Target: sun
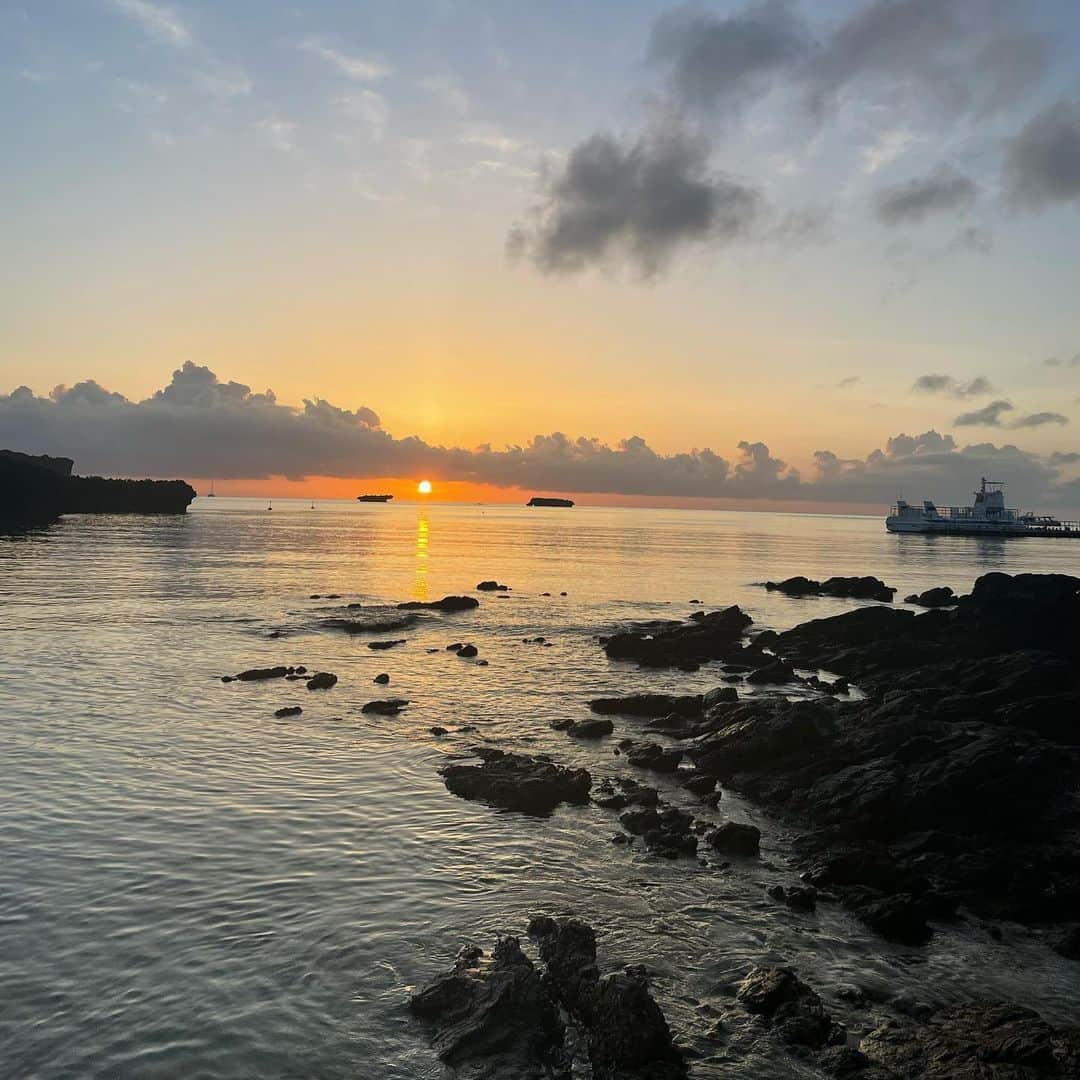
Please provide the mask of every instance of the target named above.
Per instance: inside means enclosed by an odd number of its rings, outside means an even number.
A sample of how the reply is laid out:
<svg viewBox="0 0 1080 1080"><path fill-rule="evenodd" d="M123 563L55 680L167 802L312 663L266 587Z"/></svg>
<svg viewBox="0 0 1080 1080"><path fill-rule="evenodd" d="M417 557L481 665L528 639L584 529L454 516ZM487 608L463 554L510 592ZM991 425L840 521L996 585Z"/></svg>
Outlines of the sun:
<svg viewBox="0 0 1080 1080"><path fill-rule="evenodd" d="M418 493L422 495L429 495L432 491L432 485L430 481L426 480L421 480L417 486Z"/></svg>

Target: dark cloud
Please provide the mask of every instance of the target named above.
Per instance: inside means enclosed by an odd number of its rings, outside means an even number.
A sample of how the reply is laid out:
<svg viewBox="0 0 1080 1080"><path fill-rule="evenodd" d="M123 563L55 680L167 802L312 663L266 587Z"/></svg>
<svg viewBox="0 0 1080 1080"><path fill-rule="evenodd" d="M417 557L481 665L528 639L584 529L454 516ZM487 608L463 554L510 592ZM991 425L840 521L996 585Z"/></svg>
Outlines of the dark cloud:
<svg viewBox="0 0 1080 1080"><path fill-rule="evenodd" d="M931 394L942 394L959 398L983 395L993 392L993 386L985 376L977 376L968 382L961 382L948 375L931 373L920 376L911 387L915 392Z"/></svg>
<svg viewBox="0 0 1080 1080"><path fill-rule="evenodd" d="M687 5L659 17L653 28L649 57L669 70L673 93L680 104L710 109L730 109L767 92L778 75L806 57L811 47L810 29L788 0L766 0L724 17Z"/></svg>
<svg viewBox="0 0 1080 1080"><path fill-rule="evenodd" d="M1059 367L1063 366L1074 367L1080 367L1080 353L1077 353L1067 360L1063 360L1058 357L1050 357L1044 360L1044 365L1050 367Z"/></svg>
<svg viewBox="0 0 1080 1080"><path fill-rule="evenodd" d="M1011 411L1015 408L1009 401L1000 399L992 402L980 409L964 413L955 418L954 423L958 426L1002 426L1001 418L1006 413Z"/></svg>
<svg viewBox="0 0 1080 1080"><path fill-rule="evenodd" d="M1015 204L1035 209L1058 203L1080 200L1080 101L1062 101L1052 105L1035 115L1018 134L1007 142L1004 165L1005 190Z"/></svg>
<svg viewBox="0 0 1080 1080"><path fill-rule="evenodd" d="M1050 424L1063 425L1070 423L1068 417L1060 413L1051 411L1042 411L1019 418L1009 426L1016 428L1029 428L1045 426Z"/></svg>
<svg viewBox="0 0 1080 1080"><path fill-rule="evenodd" d="M891 226L918 223L933 215L945 212L967 210L975 203L978 188L971 179L947 164L941 164L929 175L886 187L875 195L875 212L880 222Z"/></svg>
<svg viewBox="0 0 1080 1080"><path fill-rule="evenodd" d="M1052 466L1076 464L1080 463L1080 452L1053 452L1047 458L1047 463Z"/></svg>
<svg viewBox="0 0 1080 1080"><path fill-rule="evenodd" d="M946 120L967 114L981 116L1015 105L1042 77L1048 62L1047 39L1023 24L1018 8L997 0L876 0L862 5L832 29L816 36L804 19L800 5L786 0L766 0L724 17L693 6L679 8L656 21L649 56L667 69L673 92L679 104L723 115L782 84L803 94L812 113L822 120L844 97L857 91L876 105L902 115L909 123L912 107L930 108L935 119Z"/></svg>
<svg viewBox="0 0 1080 1080"><path fill-rule="evenodd" d="M675 123L665 131L657 129L629 144L607 135L595 135L573 149L563 170L545 180L544 200L530 226L517 226L508 241L511 254L528 256L545 272L570 272L627 259L646 277L657 272L681 244L710 240L730 242L746 235L761 210L761 197L755 188L709 171L709 142Z"/></svg>
<svg viewBox="0 0 1080 1080"><path fill-rule="evenodd" d="M254 393L241 383L220 381L209 369L189 363L175 373L168 387L137 403L87 381L40 398L24 387L0 398L0 446L73 457L83 473L234 478L327 476L353 478L422 475L544 491L700 497L884 503L901 487L943 500L963 497L979 474L1002 475L1031 501L1060 496L1058 465L1072 462L1060 454L1047 461L1011 446L978 445L959 448L952 436L934 431L898 435L864 458L841 458L828 449L816 453L814 476L805 478L760 441L743 440L730 460L709 449L661 454L636 435L610 445L593 438L573 438L561 433L537 436L521 447L442 448L415 437L397 438L379 427L376 414L367 408L345 409L315 397L296 408L279 403L272 392Z"/></svg>
<svg viewBox="0 0 1080 1080"><path fill-rule="evenodd" d="M820 117L836 106L839 97L857 88L876 94L880 102L906 115L913 106L929 106L942 121L966 114L983 115L1013 106L1045 73L1048 52L1046 39L1020 23L1017 8L996 0L876 0L859 8L830 35L798 74L805 85L812 109Z"/></svg>

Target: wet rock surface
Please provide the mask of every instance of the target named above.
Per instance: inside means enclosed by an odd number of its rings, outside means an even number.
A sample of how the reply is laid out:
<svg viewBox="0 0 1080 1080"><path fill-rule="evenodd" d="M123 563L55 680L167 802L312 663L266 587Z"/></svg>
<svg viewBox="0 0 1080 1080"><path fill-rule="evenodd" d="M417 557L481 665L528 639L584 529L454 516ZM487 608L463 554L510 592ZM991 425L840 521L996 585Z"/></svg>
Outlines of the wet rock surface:
<svg viewBox="0 0 1080 1080"><path fill-rule="evenodd" d="M648 626L617 633L607 637L603 648L610 659L631 660L647 667L679 667L717 660L737 660L745 654L741 636L752 621L737 605L722 610L711 612L695 612L686 623L667 624L656 628Z"/></svg>
<svg viewBox="0 0 1080 1080"><path fill-rule="evenodd" d="M482 801L494 806L535 815L548 814L561 803L582 804L588 801L592 778L587 770L566 768L539 757L507 752L489 747L474 747L472 753L482 761L477 765L451 763L441 770L445 785L454 794L466 799Z"/></svg>
<svg viewBox="0 0 1080 1080"><path fill-rule="evenodd" d="M779 582L767 581L764 587L770 591L778 591L791 597L823 596L891 602L897 590L888 586L878 578L871 576L831 577L822 582L801 576L796 576Z"/></svg>
<svg viewBox="0 0 1080 1080"><path fill-rule="evenodd" d="M601 975L597 962L595 934L590 926L576 919L534 916L527 929L536 944L542 965L539 969L523 952L518 938L500 938L489 958L476 945L463 949L453 967L411 998L411 1012L432 1026L432 1045L454 1077L499 1080L565 1080L587 1075L596 1080L677 1080L687 1074L663 1013L650 994L644 973L637 969Z"/></svg>
<svg viewBox="0 0 1080 1080"><path fill-rule="evenodd" d="M1077 703L1080 697L1080 581L1060 576L986 574L952 611L911 612L875 606L804 624L779 635L771 647L789 662L843 672L868 694L862 700L791 701L775 696L712 706L694 731L693 762L801 829L797 847L810 884L834 891L861 919L891 939L913 945L928 939L934 919L948 918L959 904L987 916L1003 916L1030 923L1061 921L1080 908L1080 820L1073 792L1080 769Z"/></svg>
<svg viewBox="0 0 1080 1080"><path fill-rule="evenodd" d="M448 613L474 609L479 607L479 601L473 597L458 595L449 595L435 601L411 601L398 604L398 609L405 610L433 610Z"/></svg>
<svg viewBox="0 0 1080 1080"><path fill-rule="evenodd" d="M1021 1006L976 1001L943 1009L923 1024L890 1020L862 1039L861 1050L868 1061L887 1070L886 1076L915 1080L920 1077L929 1080L1036 1080L1080 1076L1080 1028L1056 1029L1034 1012Z"/></svg>

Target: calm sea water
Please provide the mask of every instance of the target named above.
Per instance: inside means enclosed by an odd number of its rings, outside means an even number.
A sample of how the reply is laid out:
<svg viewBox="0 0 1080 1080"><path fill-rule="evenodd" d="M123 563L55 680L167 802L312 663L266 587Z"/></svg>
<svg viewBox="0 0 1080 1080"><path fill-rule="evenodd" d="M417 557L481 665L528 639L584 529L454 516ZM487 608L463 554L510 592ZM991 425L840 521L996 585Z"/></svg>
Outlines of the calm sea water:
<svg viewBox="0 0 1080 1080"><path fill-rule="evenodd" d="M496 507L279 503L199 499L184 518L71 517L43 535L0 542L0 720L4 762L0 816L0 1072L9 1077L439 1077L439 1067L405 1008L409 990L446 966L463 941L523 930L530 912L575 913L597 926L606 963L646 963L655 973L654 990L701 1076L802 1076L798 1063L760 1049L741 1059L706 1039L730 983L763 959L793 962L842 1017L866 1025L833 995L844 984L908 991L933 1002L986 993L1031 1004L1051 1018L1077 1020L1077 970L1019 927L1004 926L1000 943L977 922L941 930L927 949L891 947L827 905L814 916L795 915L763 896L763 885L794 880L786 831L728 792L720 806L725 817L758 822L764 833L762 861L721 871L686 860L669 864L610 844L616 817L596 807L562 808L548 820L503 813L451 797L436 772L443 760L482 739L588 766L597 777L621 771L608 743L585 747L549 729L553 718L584 715L589 696L649 689L695 692L715 684L715 673L642 672L606 661L595 636L629 620L687 615L689 600L742 605L760 626L779 628L852 607L850 601L790 600L752 585L770 576L876 573L904 594L942 583L963 590L987 570L1080 572L1080 544L1059 541L893 537L871 518L582 508L567 511ZM476 612L426 618L388 653L321 624L349 603L376 605L467 592L487 577L514 587L505 600L486 594ZM220 675L281 662L337 672L341 681L328 693L307 692L303 683L221 684ZM391 692L413 703L393 720L361 715L364 702ZM489 666L462 661L443 646L472 640ZM294 703L304 714L280 721L273 710ZM388 691L371 683L384 670L393 678ZM542 634L551 648L522 642Z"/></svg>

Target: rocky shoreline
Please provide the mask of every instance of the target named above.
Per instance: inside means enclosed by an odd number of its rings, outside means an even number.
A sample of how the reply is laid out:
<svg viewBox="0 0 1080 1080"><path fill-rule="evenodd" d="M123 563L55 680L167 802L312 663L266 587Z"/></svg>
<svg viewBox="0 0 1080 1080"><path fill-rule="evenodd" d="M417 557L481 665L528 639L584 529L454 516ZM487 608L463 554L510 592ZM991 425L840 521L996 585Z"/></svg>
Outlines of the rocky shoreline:
<svg viewBox="0 0 1080 1080"><path fill-rule="evenodd" d="M825 903L845 907L886 940L917 948L948 920L1009 919L1033 928L1065 956L1080 958L1080 719L1080 579L1064 576L987 574L964 597L934 591L923 614L880 604L804 623L782 633L754 630L751 618L737 607L623 629L600 640L611 661L683 670L719 663L726 684L702 695L641 694L591 702L597 725L582 716L557 725L578 741L604 739L636 774L594 784L588 770L566 768L548 757L477 747L473 763L453 762L442 770L450 792L513 812L546 814L561 803L591 802L619 814L616 842L637 844L658 857L699 859L716 868L758 856L758 829L733 821L711 828L637 778L662 772L709 808L721 807L724 789L745 795L798 837L795 848L803 883L769 892L797 913ZM490 963L476 951L414 1001L414 1010L436 1023L435 1047L457 1077L568 1077L574 1059L588 1060L595 1078L685 1076L682 1056L609 1058L596 1008L595 947L576 958L572 981L543 936L589 938L571 920L545 921L538 942L542 976L517 944L500 943ZM1015 1003L977 1001L865 1026L861 1040L831 1021L814 990L790 970L775 966L750 972L735 994L736 1007L762 1019L762 1032L822 1074L839 1076L1036 1078L1080 1075L1080 1028L1056 1029ZM551 1018L540 1057L503 1059L518 1005L498 987L507 980L525 994L523 1007ZM618 739L611 718L623 717L637 737ZM647 1012L644 976L639 973L635 1001ZM456 1035L445 1036L446 1008Z"/></svg>

